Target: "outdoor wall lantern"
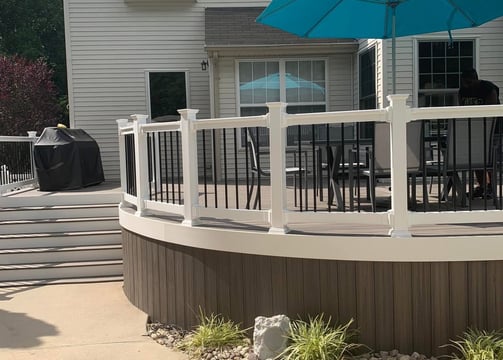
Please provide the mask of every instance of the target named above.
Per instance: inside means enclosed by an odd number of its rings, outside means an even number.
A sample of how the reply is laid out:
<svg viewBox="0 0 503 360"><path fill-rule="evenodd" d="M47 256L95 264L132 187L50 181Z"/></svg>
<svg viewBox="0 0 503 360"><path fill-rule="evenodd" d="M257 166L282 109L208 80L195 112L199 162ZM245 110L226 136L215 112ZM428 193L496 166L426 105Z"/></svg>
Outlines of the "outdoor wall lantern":
<svg viewBox="0 0 503 360"><path fill-rule="evenodd" d="M201 69L202 71L206 71L208 66L209 66L209 65L208 61L203 59L201 63Z"/></svg>

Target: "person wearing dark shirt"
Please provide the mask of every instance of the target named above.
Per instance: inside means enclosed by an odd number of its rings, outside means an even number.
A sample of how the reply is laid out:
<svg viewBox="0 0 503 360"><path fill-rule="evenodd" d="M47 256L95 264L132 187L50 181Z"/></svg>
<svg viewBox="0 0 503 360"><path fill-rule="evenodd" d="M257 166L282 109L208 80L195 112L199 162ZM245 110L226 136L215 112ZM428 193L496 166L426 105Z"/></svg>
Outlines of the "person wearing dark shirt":
<svg viewBox="0 0 503 360"><path fill-rule="evenodd" d="M476 105L486 105L499 104L499 89L496 85L489 81L479 79L475 69L470 69L465 71L461 75L461 86L458 93L458 97L459 105L465 106ZM472 192L472 198L481 197L492 198L491 173L487 172L484 179L484 173L481 169L475 172L478 185Z"/></svg>

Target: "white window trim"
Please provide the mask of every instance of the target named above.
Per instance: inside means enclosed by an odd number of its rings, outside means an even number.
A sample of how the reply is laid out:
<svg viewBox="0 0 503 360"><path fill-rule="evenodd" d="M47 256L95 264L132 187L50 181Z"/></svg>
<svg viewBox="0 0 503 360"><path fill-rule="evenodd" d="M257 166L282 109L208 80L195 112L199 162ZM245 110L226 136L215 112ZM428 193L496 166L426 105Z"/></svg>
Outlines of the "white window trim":
<svg viewBox="0 0 503 360"><path fill-rule="evenodd" d="M150 100L150 86L149 73L164 73L168 72L185 73L185 82L186 102L186 106L189 110L191 105L190 96L189 69L144 69L145 86L146 106L148 118L148 122L149 124L152 120Z"/></svg>
<svg viewBox="0 0 503 360"><path fill-rule="evenodd" d="M280 74L285 74L285 61L325 61L325 102L293 103L288 103L288 105L296 106L309 105L325 105L326 112L327 110L328 112L330 95L329 90L329 57L283 57L281 58L244 58L235 60L235 80L236 116L240 116L240 112L241 104L239 86L239 63L244 62L279 62L279 70ZM280 101L287 103L286 102L286 90L284 84L284 77L280 77ZM265 105L257 104L243 105L249 107L261 107Z"/></svg>
<svg viewBox="0 0 503 360"><path fill-rule="evenodd" d="M249 58L235 59L234 73L235 72L236 116L240 116L240 110L241 106L239 86L239 62L279 62L279 72L285 74L285 65L286 61L325 61L325 102L313 102L305 103L301 102L297 103L287 103L292 106L315 105L324 105L326 110L329 111L329 102L330 98L329 85L329 57L319 57L292 57L270 58ZM286 89L284 85L284 77L280 77L280 97L286 104ZM238 138L238 151L245 151L241 140L241 135ZM252 104L248 105L242 105L248 107L262 107L267 105L265 104Z"/></svg>
<svg viewBox="0 0 503 360"><path fill-rule="evenodd" d="M437 41L449 41L449 37L445 35L431 35L427 36L413 36L413 79L412 77L413 84L413 107L418 107L419 93L419 67L418 50L419 42L426 41L434 42ZM453 41L474 41L474 68L477 69L479 68L480 51L480 36L467 34L462 35L457 35L453 36Z"/></svg>

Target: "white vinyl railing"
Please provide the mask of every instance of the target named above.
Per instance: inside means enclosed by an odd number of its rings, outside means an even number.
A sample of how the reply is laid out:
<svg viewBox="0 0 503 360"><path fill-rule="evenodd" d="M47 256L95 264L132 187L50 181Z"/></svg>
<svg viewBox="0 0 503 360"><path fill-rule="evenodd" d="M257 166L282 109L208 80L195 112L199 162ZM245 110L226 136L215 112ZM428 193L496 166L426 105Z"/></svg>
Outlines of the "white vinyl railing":
<svg viewBox="0 0 503 360"><path fill-rule="evenodd" d="M183 216L183 225L196 226L202 217L238 220L260 220L268 222L270 233L287 233L289 224L298 223L342 223L388 225L391 229L389 235L393 237L411 237L410 227L414 225L460 223L478 223L501 222L503 213L499 210L463 211L434 211L414 212L408 210L408 197L407 150L407 123L415 121L454 118L459 119L466 118L503 117L503 105L430 108L411 108L405 104L409 95L389 95L390 104L386 109L297 114L287 114L285 103L270 103L268 115L247 117L196 120L197 110L190 109L180 110L181 120L176 122L147 124L147 115L134 115L132 122L123 119L119 120L120 158L123 201L136 206L136 216L143 216L149 209ZM362 123L367 122L384 122L390 124L391 208L386 212L361 212L292 211L287 208L286 179L286 130L288 126L299 125ZM269 128L270 202L270 208L266 210L236 209L220 209L201 206L198 197L199 185L198 142L197 131L212 129L244 128L246 127L265 127ZM161 131L176 131L181 135L183 172L183 204L163 203L149 199L149 160L147 135ZM134 135L134 147L127 150L125 138ZM128 191L127 182L135 182L135 192ZM128 164L134 157L134 164ZM128 152L135 155L128 157Z"/></svg>
<svg viewBox="0 0 503 360"><path fill-rule="evenodd" d="M33 155L33 144L37 141L36 132L30 131L27 136L0 136L0 145L1 149L0 160L0 194L28 186L37 186L37 180Z"/></svg>

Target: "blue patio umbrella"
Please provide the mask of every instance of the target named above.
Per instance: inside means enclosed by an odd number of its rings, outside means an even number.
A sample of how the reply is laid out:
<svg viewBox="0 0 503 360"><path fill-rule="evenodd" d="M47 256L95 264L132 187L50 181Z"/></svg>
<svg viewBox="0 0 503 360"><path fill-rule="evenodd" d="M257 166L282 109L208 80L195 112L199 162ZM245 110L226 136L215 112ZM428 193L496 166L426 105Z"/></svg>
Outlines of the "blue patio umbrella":
<svg viewBox="0 0 503 360"><path fill-rule="evenodd" d="M267 89L280 89L280 73L276 73L245 83L240 86L240 90ZM289 73L285 73L285 89L292 89L297 88L312 89L324 93L325 89L319 85L315 83L301 78L293 75Z"/></svg>
<svg viewBox="0 0 503 360"><path fill-rule="evenodd" d="M478 26L503 15L503 0L273 0L256 21L306 38L357 38L392 39L392 54L393 92L396 92L395 70L396 66L395 51L395 39L398 37L442 31L448 31Z"/></svg>

